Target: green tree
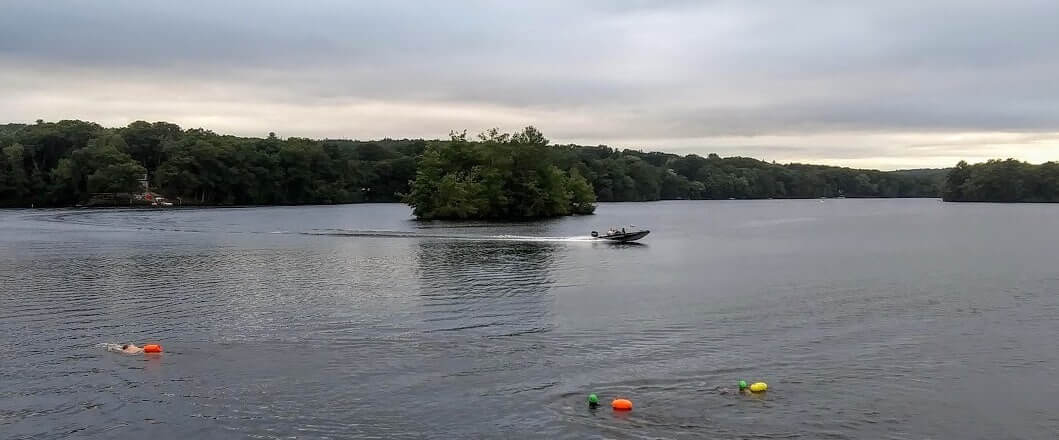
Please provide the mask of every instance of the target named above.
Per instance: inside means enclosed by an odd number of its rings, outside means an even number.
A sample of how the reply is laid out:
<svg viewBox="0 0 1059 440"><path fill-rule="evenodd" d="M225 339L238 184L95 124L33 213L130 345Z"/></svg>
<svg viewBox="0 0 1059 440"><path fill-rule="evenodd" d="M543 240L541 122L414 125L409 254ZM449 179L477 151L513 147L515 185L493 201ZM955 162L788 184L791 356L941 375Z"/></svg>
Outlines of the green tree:
<svg viewBox="0 0 1059 440"><path fill-rule="evenodd" d="M29 194L30 188L30 182L27 176L25 166L25 149L19 142L6 147L2 150L6 165L5 169L6 178L4 183L7 187L8 197L12 199L11 204L18 204L24 201Z"/></svg>
<svg viewBox="0 0 1059 440"><path fill-rule="evenodd" d="M103 166L88 176L87 183L88 191L94 193L140 193L143 189L140 179L146 172L145 167L131 160Z"/></svg>
<svg viewBox="0 0 1059 440"><path fill-rule="evenodd" d="M116 134L106 134L96 138L89 140L86 147L72 152L69 158L62 158L52 173L53 191L61 193L56 198L77 201L85 201L91 193L138 193L143 191L139 181L147 171L126 153L124 140Z"/></svg>
<svg viewBox="0 0 1059 440"><path fill-rule="evenodd" d="M127 152L139 163L152 172L160 166L164 159L164 144L168 141L180 139L183 135L181 128L174 124L163 122L150 123L143 121L131 122L126 128L118 130L127 145Z"/></svg>
<svg viewBox="0 0 1059 440"><path fill-rule="evenodd" d="M595 207L596 197L590 184L581 174L576 168L569 170L568 186L571 197L570 196L571 209L572 213L585 215L594 213Z"/></svg>

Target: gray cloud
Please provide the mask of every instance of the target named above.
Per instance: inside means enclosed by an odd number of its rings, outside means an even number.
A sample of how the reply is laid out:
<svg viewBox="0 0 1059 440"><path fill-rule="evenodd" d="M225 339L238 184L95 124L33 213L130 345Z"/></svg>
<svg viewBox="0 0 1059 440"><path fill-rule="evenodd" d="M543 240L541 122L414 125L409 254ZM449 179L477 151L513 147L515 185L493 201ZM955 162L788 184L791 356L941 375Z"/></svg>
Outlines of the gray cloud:
<svg viewBox="0 0 1059 440"><path fill-rule="evenodd" d="M854 2L540 1L516 5L505 2L178 1L43 2L8 0L0 17L0 80L0 120L79 117L117 124L152 117L251 135L271 130L306 136L443 136L449 129L536 124L557 141L621 144L685 152L723 151L788 160L816 159L839 163L948 165L955 156L977 157L1000 150L1035 159L1057 158L1041 151L1041 142L990 144L967 142L961 156L946 139L955 133L1043 134L1045 146L1059 147L1052 135L1059 127L1059 7L1052 1L972 2ZM950 145L943 152L915 147L917 143Z"/></svg>

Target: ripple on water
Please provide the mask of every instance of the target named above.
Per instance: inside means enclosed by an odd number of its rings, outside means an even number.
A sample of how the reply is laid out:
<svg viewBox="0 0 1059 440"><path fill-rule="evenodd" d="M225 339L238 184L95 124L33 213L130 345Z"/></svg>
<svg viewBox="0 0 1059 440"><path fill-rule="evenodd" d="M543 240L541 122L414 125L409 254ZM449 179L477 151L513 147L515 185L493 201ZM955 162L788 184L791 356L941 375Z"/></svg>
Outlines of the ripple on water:
<svg viewBox="0 0 1059 440"><path fill-rule="evenodd" d="M802 204L786 201L748 204L707 202L601 205L598 215L524 224L412 223L406 209L362 206L156 212L96 211L1 214L0 246L0 432L11 438L253 437L478 438L1047 438L1057 430L1054 344L1057 279L1054 272L1055 216L1024 215L1021 207L1009 207L1001 220L979 207L961 206L961 228L949 228L936 203L908 210L928 234L905 228L891 217L843 217L842 209L868 201ZM619 247L560 240L623 219L659 224L645 246ZM108 353L97 344L161 340L167 353L155 358ZM586 393L633 399L637 409L627 415L584 406ZM770 393L753 397L720 393L741 379L768 381ZM298 234L326 229L398 231L374 236ZM1024 225L1019 235L982 223L991 218Z"/></svg>

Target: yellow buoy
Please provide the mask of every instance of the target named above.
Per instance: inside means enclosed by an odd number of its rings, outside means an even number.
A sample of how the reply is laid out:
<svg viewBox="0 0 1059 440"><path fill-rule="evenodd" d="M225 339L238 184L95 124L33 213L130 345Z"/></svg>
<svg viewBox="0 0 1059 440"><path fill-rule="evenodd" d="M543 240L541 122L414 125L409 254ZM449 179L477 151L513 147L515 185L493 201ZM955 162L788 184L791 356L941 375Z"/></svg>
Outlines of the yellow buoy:
<svg viewBox="0 0 1059 440"><path fill-rule="evenodd" d="M750 385L749 388L751 392L762 392L766 391L768 387L766 383L762 382L757 382Z"/></svg>

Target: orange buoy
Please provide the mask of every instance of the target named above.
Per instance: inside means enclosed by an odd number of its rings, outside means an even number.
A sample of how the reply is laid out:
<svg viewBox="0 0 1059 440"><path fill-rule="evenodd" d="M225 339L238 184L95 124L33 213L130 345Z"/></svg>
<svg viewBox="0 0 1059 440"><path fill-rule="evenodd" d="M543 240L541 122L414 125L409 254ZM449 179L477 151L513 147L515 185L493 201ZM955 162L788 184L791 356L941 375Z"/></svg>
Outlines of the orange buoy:
<svg viewBox="0 0 1059 440"><path fill-rule="evenodd" d="M162 350L162 346L158 344L147 344L143 347L143 351L146 353L160 353L164 350Z"/></svg>
<svg viewBox="0 0 1059 440"><path fill-rule="evenodd" d="M631 401L627 399L616 399L612 401L612 408L615 410L628 411L633 409L633 405Z"/></svg>

